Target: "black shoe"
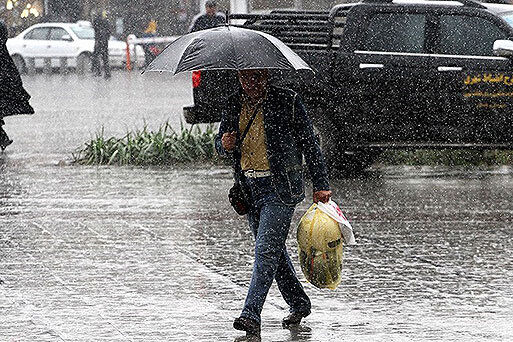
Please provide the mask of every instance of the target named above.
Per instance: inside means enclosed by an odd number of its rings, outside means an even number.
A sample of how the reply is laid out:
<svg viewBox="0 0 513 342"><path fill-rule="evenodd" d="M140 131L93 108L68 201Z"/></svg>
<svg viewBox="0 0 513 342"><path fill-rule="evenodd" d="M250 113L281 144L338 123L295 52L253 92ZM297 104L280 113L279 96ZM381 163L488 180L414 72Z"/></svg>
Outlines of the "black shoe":
<svg viewBox="0 0 513 342"><path fill-rule="evenodd" d="M239 317L234 320L233 327L237 330L246 331L247 336L254 336L259 337L261 332L261 328L259 323L251 319L244 317Z"/></svg>
<svg viewBox="0 0 513 342"><path fill-rule="evenodd" d="M285 328L286 328L293 325L299 325L302 319L303 318L309 315L309 313L295 312L294 312L283 318L282 322L282 326Z"/></svg>

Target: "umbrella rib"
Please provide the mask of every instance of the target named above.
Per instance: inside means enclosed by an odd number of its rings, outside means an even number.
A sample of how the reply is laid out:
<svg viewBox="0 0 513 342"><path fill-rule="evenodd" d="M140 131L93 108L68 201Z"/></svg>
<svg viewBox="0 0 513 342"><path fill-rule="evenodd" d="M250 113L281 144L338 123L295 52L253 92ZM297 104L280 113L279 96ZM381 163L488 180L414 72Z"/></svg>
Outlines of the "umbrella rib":
<svg viewBox="0 0 513 342"><path fill-rule="evenodd" d="M148 71L160 71L158 72L167 71L171 71L161 66L162 69L150 69L155 66L154 65L157 60L159 60L159 56L162 56L167 53L167 51L178 46L180 46L181 41L184 40L188 39L187 36L183 36L170 43L162 50L157 58L152 61L142 72L141 74L143 74ZM173 75L176 75L178 67L181 62L183 58L183 56L182 56L176 65L176 66L175 70L172 70ZM182 50L186 50L194 41L194 39L191 39L188 44L186 44Z"/></svg>
<svg viewBox="0 0 513 342"><path fill-rule="evenodd" d="M275 37L271 35L267 34L262 34L264 33L256 30L254 31L259 35L264 38L274 46L282 55L287 64L295 70L297 70L295 66L285 55L280 47L274 42L272 38L273 38L284 44L286 46L284 43ZM268 37L267 36L267 35L271 37L271 39Z"/></svg>
<svg viewBox="0 0 513 342"><path fill-rule="evenodd" d="M232 42L232 46L233 54L236 60L235 64L236 68L236 70L240 70L239 67L241 65L239 62L239 56L236 50L235 45L235 41L231 33L230 26L227 26L227 28L229 32L229 36Z"/></svg>
<svg viewBox="0 0 513 342"><path fill-rule="evenodd" d="M176 75L180 72L178 71L182 62L186 56L185 53L189 47L199 39L199 37L195 37L197 38L191 40L183 50L184 52L180 59L176 65L176 67L173 73L173 75Z"/></svg>

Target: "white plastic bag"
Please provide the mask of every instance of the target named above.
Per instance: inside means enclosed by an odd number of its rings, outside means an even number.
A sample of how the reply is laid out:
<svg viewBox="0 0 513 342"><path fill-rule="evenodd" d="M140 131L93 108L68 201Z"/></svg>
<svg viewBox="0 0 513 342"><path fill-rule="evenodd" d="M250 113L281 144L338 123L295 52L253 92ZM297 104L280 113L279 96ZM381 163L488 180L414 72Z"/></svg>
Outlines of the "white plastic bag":
<svg viewBox="0 0 513 342"><path fill-rule="evenodd" d="M343 238L345 245L356 245L356 241L353 232L352 226L342 212L337 203L330 199L328 203L319 202L317 206L318 209L325 213L333 219L338 222Z"/></svg>

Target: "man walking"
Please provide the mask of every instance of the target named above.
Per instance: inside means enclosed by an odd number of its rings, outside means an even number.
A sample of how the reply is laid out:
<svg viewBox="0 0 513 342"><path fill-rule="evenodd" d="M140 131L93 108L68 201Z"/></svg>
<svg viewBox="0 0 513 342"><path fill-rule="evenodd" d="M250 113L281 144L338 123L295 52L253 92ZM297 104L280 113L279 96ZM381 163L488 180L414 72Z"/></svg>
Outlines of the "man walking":
<svg viewBox="0 0 513 342"><path fill-rule="evenodd" d="M95 33L95 42L93 54L92 63L93 72L98 76L102 76L102 69L103 67L104 77L107 79L111 77L111 72L110 68L109 59L108 42L112 33L112 29L110 24L106 18L105 11L102 15L98 14L93 21L93 26Z"/></svg>
<svg viewBox="0 0 513 342"><path fill-rule="evenodd" d="M208 0L205 5L206 13L204 14L200 14L193 18L192 24L189 29L189 33L198 31L212 28L221 25L225 22L225 18L222 14L217 12L217 3L213 0Z"/></svg>
<svg viewBox="0 0 513 342"><path fill-rule="evenodd" d="M290 90L268 85L268 70L240 70L238 76L242 88L240 92L230 97L227 110L223 114L219 132L216 138L216 149L221 156L231 155L234 161L235 177L242 187L244 195L250 204L248 219L249 225L255 237L255 258L252 277L242 313L234 322L234 329L246 331L248 336L260 336L261 312L271 284L275 278L280 292L290 308L290 314L281 321L284 327L294 324L299 324L302 318L308 316L311 310L311 303L296 275L285 245L293 213L296 205L304 199L303 160L304 156L312 177L314 193L313 198L314 202L327 202L331 195L325 163L311 124L303 105L297 94ZM241 132L247 131L246 135L241 138Z"/></svg>

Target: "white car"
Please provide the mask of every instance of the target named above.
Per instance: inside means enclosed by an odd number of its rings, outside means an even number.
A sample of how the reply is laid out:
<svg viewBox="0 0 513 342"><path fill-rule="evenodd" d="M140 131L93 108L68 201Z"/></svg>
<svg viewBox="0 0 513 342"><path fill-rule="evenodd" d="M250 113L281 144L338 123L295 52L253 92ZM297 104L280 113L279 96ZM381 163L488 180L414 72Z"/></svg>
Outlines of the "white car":
<svg viewBox="0 0 513 342"><path fill-rule="evenodd" d="M89 22L79 22L75 23L46 23L36 24L25 30L17 36L7 41L7 48L20 72L24 72L31 62L35 68L42 68L49 62L52 68L61 67L61 63L67 63L63 66L75 68L81 72L90 70L91 58L94 48L94 30ZM109 59L111 67L122 67L126 65L126 43L122 41L111 38L108 45L109 51ZM144 64L144 50L140 45L135 48L138 55L134 55L134 45L130 45L131 61L141 68Z"/></svg>

